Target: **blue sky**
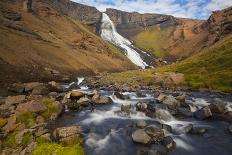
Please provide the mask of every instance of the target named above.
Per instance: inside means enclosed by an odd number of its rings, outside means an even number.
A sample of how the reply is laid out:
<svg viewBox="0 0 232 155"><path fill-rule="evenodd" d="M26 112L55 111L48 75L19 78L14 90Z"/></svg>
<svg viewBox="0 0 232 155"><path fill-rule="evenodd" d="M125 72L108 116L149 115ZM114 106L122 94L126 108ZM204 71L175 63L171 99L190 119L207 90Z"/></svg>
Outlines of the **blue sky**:
<svg viewBox="0 0 232 155"><path fill-rule="evenodd" d="M92 6L95 6L98 10L103 11L107 8L115 8L121 10L130 12L134 11L142 13L156 13L173 15L177 17L190 18L203 19L207 19L212 12L213 11L226 8L230 6L232 6L232 0L71 0L73 1L84 4Z"/></svg>

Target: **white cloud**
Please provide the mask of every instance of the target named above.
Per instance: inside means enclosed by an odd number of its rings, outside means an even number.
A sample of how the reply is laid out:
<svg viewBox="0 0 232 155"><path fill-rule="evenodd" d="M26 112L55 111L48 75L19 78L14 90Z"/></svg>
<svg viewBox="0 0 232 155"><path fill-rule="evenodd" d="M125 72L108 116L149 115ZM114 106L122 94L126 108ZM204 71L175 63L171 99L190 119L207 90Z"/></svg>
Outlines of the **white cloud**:
<svg viewBox="0 0 232 155"><path fill-rule="evenodd" d="M176 0L116 0L112 1L108 0L73 0L73 1L84 4L92 6L94 6L101 11L105 11L106 8L113 8L121 10L130 12L132 11L136 11L142 13L152 13L169 14L177 17L190 18L197 18L206 19L210 15L212 11L225 8L231 6L232 6L232 0L179 0L178 4Z"/></svg>

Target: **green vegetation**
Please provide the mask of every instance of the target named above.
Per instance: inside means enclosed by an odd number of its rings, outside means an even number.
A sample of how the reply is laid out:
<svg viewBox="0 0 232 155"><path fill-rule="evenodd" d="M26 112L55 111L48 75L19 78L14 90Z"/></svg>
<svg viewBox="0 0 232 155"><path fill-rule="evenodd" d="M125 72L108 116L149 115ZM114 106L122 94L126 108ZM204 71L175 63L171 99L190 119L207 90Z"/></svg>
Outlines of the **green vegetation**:
<svg viewBox="0 0 232 155"><path fill-rule="evenodd" d="M11 133L10 136L9 134L3 144L4 147L14 148L12 149L19 147L19 146L24 147L25 147L29 144L30 140L34 137L33 136L32 134L28 132L24 134L22 140L20 144L17 144L16 142L16 138L17 132L13 132L15 133Z"/></svg>
<svg viewBox="0 0 232 155"><path fill-rule="evenodd" d="M43 104L47 107L47 110L46 111L42 113L42 115L45 119L49 119L53 113L55 113L58 109L58 108L54 102L56 102L52 99L48 98L44 98L43 100Z"/></svg>
<svg viewBox="0 0 232 155"><path fill-rule="evenodd" d="M51 140L45 137L37 137L36 140L37 143L40 144L51 143Z"/></svg>
<svg viewBox="0 0 232 155"><path fill-rule="evenodd" d="M174 64L170 66L158 69L158 72L168 72L166 71L179 72L185 74L185 77L187 82L190 87L195 88L208 88L216 90L225 91L232 91L232 40L232 36L225 41L222 41L216 44L210 48L186 60L179 63Z"/></svg>
<svg viewBox="0 0 232 155"><path fill-rule="evenodd" d="M164 58L166 53L165 54L165 50L163 48L168 37L170 36L174 29L174 27L169 27L163 28L161 29L156 27L152 27L136 35L133 39L135 43L136 46L144 50L149 52L155 56L159 57Z"/></svg>
<svg viewBox="0 0 232 155"><path fill-rule="evenodd" d="M16 132L13 133L9 135L8 136L4 142L3 145L4 147L15 148L18 146L16 142L15 135L16 137Z"/></svg>
<svg viewBox="0 0 232 155"><path fill-rule="evenodd" d="M74 137L69 139L68 141L60 142L60 144L62 144L64 146L70 146L76 144L81 145L85 142L84 141L80 136L74 136Z"/></svg>
<svg viewBox="0 0 232 155"><path fill-rule="evenodd" d="M31 140L32 138L33 140L33 135L29 132L28 132L24 134L23 137L21 144L21 146L26 147L29 143Z"/></svg>
<svg viewBox="0 0 232 155"><path fill-rule="evenodd" d="M17 121L20 123L24 123L26 126L30 128L31 127L35 125L36 124L35 121L35 114L31 112L23 112L25 113L20 113Z"/></svg>
<svg viewBox="0 0 232 155"><path fill-rule="evenodd" d="M65 147L61 145L57 144L49 143L51 144L47 143L49 144L44 144L40 145L35 149L33 151L33 155L54 155L52 154L61 155L83 155L85 154L83 149L82 147L78 145L74 145L69 147Z"/></svg>
<svg viewBox="0 0 232 155"><path fill-rule="evenodd" d="M115 83L121 85L125 84L128 86L135 87L138 85L146 85L151 79L157 73L163 74L167 72L172 72L183 73L185 76L186 84L191 88L199 89L200 88L204 88L226 92L232 92L232 35L231 37L217 43L208 49L206 49L200 53L185 60L168 66L161 67L154 69L149 69L145 71L140 71L138 70L121 73L116 73L105 76L100 79L101 84L108 84Z"/></svg>

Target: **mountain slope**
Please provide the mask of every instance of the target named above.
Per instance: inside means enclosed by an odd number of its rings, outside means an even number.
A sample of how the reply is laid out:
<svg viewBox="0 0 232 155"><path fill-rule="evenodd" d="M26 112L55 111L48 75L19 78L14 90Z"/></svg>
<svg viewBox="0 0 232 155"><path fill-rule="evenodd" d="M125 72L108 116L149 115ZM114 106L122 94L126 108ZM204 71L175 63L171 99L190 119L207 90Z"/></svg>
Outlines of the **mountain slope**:
<svg viewBox="0 0 232 155"><path fill-rule="evenodd" d="M72 16L68 16L54 6L55 1L33 0L32 11L31 13L28 8L23 7L23 0L15 1L9 1L3 0L0 4L0 66L1 70L0 75L0 79L1 83L16 81L23 81L56 78L65 75L88 75L106 71L111 72L123 71L135 68L134 65L129 62L129 60L115 48L101 39L92 32L92 27L87 27L75 18L74 19L75 11ZM68 0L60 0L64 2Z"/></svg>
<svg viewBox="0 0 232 155"><path fill-rule="evenodd" d="M218 42L211 47L183 61L175 63L171 65L155 68L157 69L151 69L144 71L137 70L135 71L129 71L121 73L114 73L104 76L99 79L99 83L103 85L110 85L115 84L115 86L121 86L124 88L129 87L135 88L139 88L142 86L154 86L154 87L158 86L165 81L167 76L171 73L183 73L185 78L184 85L181 84L181 86L185 86L197 89L202 88L206 88L211 90L215 90L227 92L232 92L232 34L223 39ZM170 87L174 87L171 84Z"/></svg>

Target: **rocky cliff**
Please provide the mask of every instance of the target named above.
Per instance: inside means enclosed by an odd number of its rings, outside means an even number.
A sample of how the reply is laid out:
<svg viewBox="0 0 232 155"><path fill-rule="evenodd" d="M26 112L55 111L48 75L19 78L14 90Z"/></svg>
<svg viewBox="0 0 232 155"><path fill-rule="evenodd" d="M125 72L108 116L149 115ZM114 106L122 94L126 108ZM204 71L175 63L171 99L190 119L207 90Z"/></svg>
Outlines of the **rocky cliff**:
<svg viewBox="0 0 232 155"><path fill-rule="evenodd" d="M173 16L157 14L142 14L135 12L131 12L131 13L118 10L114 9L107 9L106 12L108 16L109 16L116 26L117 29L119 33L125 37L130 39L134 36L140 32L144 30L148 27L158 25L161 27L164 27L177 24L176 23L176 19Z"/></svg>

